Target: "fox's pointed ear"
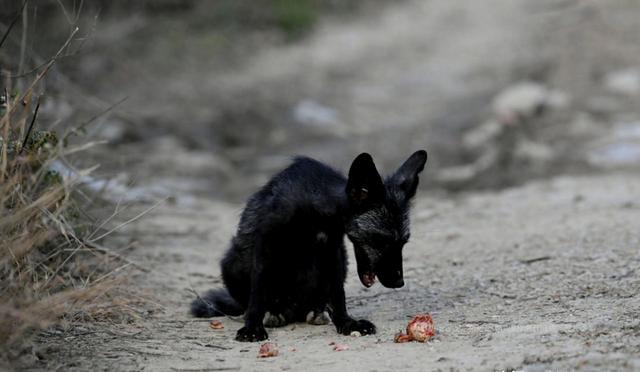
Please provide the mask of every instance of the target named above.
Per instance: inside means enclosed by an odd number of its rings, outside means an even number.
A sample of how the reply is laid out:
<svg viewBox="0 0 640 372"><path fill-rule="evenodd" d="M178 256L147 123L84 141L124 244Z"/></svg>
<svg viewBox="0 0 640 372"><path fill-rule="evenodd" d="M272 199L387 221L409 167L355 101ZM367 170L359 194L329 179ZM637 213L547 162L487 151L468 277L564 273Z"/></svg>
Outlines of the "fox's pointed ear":
<svg viewBox="0 0 640 372"><path fill-rule="evenodd" d="M356 207L361 208L383 200L385 191L384 185L380 175L377 170L370 153L363 153L354 159L349 171L346 193L350 204Z"/></svg>
<svg viewBox="0 0 640 372"><path fill-rule="evenodd" d="M403 200L401 201L407 201L415 195L419 180L418 175L424 168L427 158L427 152L424 150L419 150L410 156L389 179L393 187L396 191L397 196Z"/></svg>

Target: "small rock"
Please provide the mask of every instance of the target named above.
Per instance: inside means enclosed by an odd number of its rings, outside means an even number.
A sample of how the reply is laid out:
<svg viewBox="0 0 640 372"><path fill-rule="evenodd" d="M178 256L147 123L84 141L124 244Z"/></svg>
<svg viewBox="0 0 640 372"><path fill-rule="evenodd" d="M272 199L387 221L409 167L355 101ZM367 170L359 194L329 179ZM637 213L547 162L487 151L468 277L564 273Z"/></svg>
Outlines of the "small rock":
<svg viewBox="0 0 640 372"><path fill-rule="evenodd" d="M514 155L519 158L528 160L539 163L543 163L547 162L551 160L555 157L555 153L551 147L543 143L539 142L535 142L527 140L521 140L517 145Z"/></svg>
<svg viewBox="0 0 640 372"><path fill-rule="evenodd" d="M97 133L96 132L97 137L106 140L111 143L116 143L120 141L125 137L126 133L126 125L122 121L115 119L110 119L102 124L96 129Z"/></svg>
<svg viewBox="0 0 640 372"><path fill-rule="evenodd" d="M331 126L336 124L338 120L336 110L330 107L321 104L311 99L304 99L295 106L292 113L294 120L303 125L316 126Z"/></svg>
<svg viewBox="0 0 640 372"><path fill-rule="evenodd" d="M541 110L547 107L558 108L566 107L569 103L569 97L564 93L557 91L551 90L539 83L525 81L512 85L501 92L494 98L493 107L494 113L498 119L502 124L511 125L517 124L521 120L536 116Z"/></svg>
<svg viewBox="0 0 640 372"><path fill-rule="evenodd" d="M492 143L492 141L498 137L502 131L503 127L497 122L492 120L484 123L472 129L465 133L462 139L463 146L469 151L473 151L482 148L482 147Z"/></svg>
<svg viewBox="0 0 640 372"><path fill-rule="evenodd" d="M640 121L629 121L627 122L621 122L615 125L613 131L613 136L620 140L631 139L640 139Z"/></svg>
<svg viewBox="0 0 640 372"><path fill-rule="evenodd" d="M637 165L640 160L640 144L633 141L621 141L619 142L605 145L594 149L587 157L587 161L592 165L600 167L609 168L624 166L632 166Z"/></svg>
<svg viewBox="0 0 640 372"><path fill-rule="evenodd" d="M630 68L612 72L606 75L604 79L604 85L606 89L612 92L625 95L636 95L640 93L640 70L634 68Z"/></svg>

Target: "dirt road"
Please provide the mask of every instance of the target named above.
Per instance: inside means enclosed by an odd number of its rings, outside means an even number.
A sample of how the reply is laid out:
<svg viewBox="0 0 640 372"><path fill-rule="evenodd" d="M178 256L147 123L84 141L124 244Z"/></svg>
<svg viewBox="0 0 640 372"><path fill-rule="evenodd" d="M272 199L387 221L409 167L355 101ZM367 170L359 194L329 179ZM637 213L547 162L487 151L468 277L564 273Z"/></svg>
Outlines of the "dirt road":
<svg viewBox="0 0 640 372"><path fill-rule="evenodd" d="M637 122L637 97L603 94L599 77L610 70L637 65L637 42L628 39L638 18L626 7L610 9L586 2L516 2L501 0L472 5L463 1L401 1L382 12L367 13L354 20L333 19L323 23L303 43L253 49L244 62L217 72L210 66L217 50L201 50L208 33L174 40L175 29L149 21L147 33L157 38L150 41L136 37L140 20L134 15L128 32L110 32L107 26L96 35L94 62L81 64L86 71L76 80L96 83L94 92L112 103L128 95L122 120L106 121L105 128L119 127L124 134L105 136L112 144L98 160L107 164L106 176L118 175L146 190L170 191L179 197L126 227L117 239L135 239L140 243L130 253L131 260L150 270L136 273L130 283L131 290L151 299L147 303L150 313L129 324L90 323L46 331L37 338L30 364L32 370L176 371L273 370L313 371L532 370L640 370L640 174L636 172L543 180L512 189L436 197L421 189L413 211L412 239L405 250L405 288L361 287L352 264L346 286L349 311L378 325L378 335L358 338L337 335L332 326L292 325L268 332L282 353L276 358L256 359L259 345L233 341L241 322L223 318L224 330L211 330L207 321L189 317L187 308L195 293L220 285L218 263L235 229L242 205L212 199L245 196L296 153L319 157L343 168L357 151L378 152L383 168L400 163L399 148L428 148L431 157L423 184L434 186L429 171L461 162L459 133L484 121L494 95L517 80L538 80L568 92L576 102L574 114L557 122L549 137L570 131L576 139L561 144L575 157L558 157L567 162L585 157L582 146L593 138L604 139L617 122ZM393 344L393 337L415 313L432 313L438 334L430 343ZM111 47L132 44L162 45L162 53L114 53ZM128 30L117 16L112 22L112 30ZM349 345L346 351L334 352L331 342Z"/></svg>
<svg viewBox="0 0 640 372"><path fill-rule="evenodd" d="M640 297L640 219L640 176L615 175L579 178L560 178L494 193L475 193L453 198L433 198L423 193L414 207L412 240L405 249L406 287L391 291L378 285L366 290L358 281L352 264L346 286L349 309L354 316L368 318L378 326L378 335L367 337L338 336L331 325L317 326L298 324L270 331L270 340L280 346L280 356L267 359L257 359L258 344L232 341L240 323L223 317L224 330L211 330L207 321L189 317L188 304L193 297L192 288L200 292L220 284L217 262L225 250L242 206L197 199L183 206L165 205L127 228L126 233L140 237L140 245L131 258L152 271L137 275L133 285L152 297L161 310L147 319L132 324L94 325L40 336L35 369L86 370L215 371L226 370L350 370L373 371L400 370L640 370ZM393 335L405 326L410 315L423 312L433 313L438 336L430 343L393 344ZM331 341L348 345L348 351L332 351Z"/></svg>

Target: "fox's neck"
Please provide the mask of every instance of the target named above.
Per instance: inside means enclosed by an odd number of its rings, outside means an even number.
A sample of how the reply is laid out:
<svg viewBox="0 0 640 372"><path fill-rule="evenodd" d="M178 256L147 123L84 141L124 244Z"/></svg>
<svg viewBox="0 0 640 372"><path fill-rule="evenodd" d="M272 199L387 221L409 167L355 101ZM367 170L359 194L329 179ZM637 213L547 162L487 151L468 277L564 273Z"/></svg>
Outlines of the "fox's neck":
<svg viewBox="0 0 640 372"><path fill-rule="evenodd" d="M347 197L346 191L347 181L345 177L344 182L335 184L331 189L333 196L332 198L335 202L336 211L337 215L336 217L341 219L345 228L349 215L350 217L350 209Z"/></svg>

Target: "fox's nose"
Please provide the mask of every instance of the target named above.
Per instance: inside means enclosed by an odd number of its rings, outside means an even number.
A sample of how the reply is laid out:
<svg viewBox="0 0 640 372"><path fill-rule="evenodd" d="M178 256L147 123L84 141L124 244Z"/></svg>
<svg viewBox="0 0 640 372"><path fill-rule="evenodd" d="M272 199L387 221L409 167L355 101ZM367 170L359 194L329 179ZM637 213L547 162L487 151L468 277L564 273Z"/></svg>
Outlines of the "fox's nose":
<svg viewBox="0 0 640 372"><path fill-rule="evenodd" d="M404 286L404 282L403 278L398 278L394 283L392 287L395 288L400 288Z"/></svg>

